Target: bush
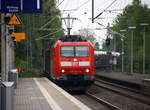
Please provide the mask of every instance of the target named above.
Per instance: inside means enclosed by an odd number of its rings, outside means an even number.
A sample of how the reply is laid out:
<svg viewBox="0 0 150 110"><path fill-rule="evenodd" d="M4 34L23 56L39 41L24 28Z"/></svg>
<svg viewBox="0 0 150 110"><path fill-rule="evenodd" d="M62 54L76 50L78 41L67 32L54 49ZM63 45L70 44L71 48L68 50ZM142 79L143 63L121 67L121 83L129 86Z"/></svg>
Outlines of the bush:
<svg viewBox="0 0 150 110"><path fill-rule="evenodd" d="M40 75L40 70L33 67L34 68L29 68L29 70L27 70L27 65L29 64L25 61L19 58L16 58L16 67L20 67L22 71L21 72L19 76L22 77L39 77ZM29 66L28 65L28 67L29 67Z"/></svg>

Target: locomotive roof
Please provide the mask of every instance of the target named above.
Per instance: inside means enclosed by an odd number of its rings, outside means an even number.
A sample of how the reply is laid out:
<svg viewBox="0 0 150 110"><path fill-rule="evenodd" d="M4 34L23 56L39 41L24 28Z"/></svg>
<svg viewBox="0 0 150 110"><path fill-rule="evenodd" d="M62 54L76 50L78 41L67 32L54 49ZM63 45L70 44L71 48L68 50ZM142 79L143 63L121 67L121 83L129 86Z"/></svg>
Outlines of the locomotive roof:
<svg viewBox="0 0 150 110"><path fill-rule="evenodd" d="M79 35L71 35L67 36L66 34L66 36L60 39L59 40L63 42L85 42L88 41L84 39Z"/></svg>

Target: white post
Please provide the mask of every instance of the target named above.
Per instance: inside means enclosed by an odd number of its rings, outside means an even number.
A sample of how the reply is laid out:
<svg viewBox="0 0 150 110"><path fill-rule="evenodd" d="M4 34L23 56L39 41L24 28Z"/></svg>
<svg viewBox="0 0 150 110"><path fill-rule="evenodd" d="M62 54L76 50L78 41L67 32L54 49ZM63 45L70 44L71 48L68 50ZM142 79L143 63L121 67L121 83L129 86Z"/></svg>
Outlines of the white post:
<svg viewBox="0 0 150 110"><path fill-rule="evenodd" d="M131 30L131 75L133 72L133 33L135 28L136 30L136 27L129 27L127 28Z"/></svg>
<svg viewBox="0 0 150 110"><path fill-rule="evenodd" d="M150 25L146 23L141 23L143 24L139 24L144 27L143 34L143 72L141 73L145 74L145 36L146 26Z"/></svg>

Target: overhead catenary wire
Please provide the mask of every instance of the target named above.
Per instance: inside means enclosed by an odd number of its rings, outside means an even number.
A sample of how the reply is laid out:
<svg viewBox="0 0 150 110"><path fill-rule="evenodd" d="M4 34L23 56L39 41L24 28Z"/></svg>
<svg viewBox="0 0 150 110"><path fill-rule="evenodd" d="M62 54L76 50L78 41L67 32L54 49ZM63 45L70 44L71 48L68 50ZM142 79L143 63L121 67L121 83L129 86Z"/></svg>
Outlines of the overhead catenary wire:
<svg viewBox="0 0 150 110"><path fill-rule="evenodd" d="M39 29L41 28L36 28L33 30L40 31L55 31L60 29L62 28L47 28Z"/></svg>
<svg viewBox="0 0 150 110"><path fill-rule="evenodd" d="M52 33L50 33L46 35L36 38L35 40L39 40L51 35L52 35L65 29L61 29L59 30L58 30Z"/></svg>
<svg viewBox="0 0 150 110"><path fill-rule="evenodd" d="M118 11L123 11L123 9L113 9L111 10L105 10L105 12L109 12Z"/></svg>
<svg viewBox="0 0 150 110"><path fill-rule="evenodd" d="M87 4L90 0L88 0L86 1L79 6L77 8L73 9L61 10L64 11L74 11L70 13L72 13L79 10L80 8Z"/></svg>
<svg viewBox="0 0 150 110"><path fill-rule="evenodd" d="M57 15L54 17L48 22L42 26L41 27L40 29L42 29L48 25L59 16Z"/></svg>
<svg viewBox="0 0 150 110"><path fill-rule="evenodd" d="M64 1L65 0L63 0L55 7L59 7Z"/></svg>
<svg viewBox="0 0 150 110"><path fill-rule="evenodd" d="M89 2L91 0L88 0L86 1L78 7L77 6L77 10L78 10L83 6Z"/></svg>
<svg viewBox="0 0 150 110"><path fill-rule="evenodd" d="M54 17L48 22L42 26L41 26L40 30L41 29L45 27L58 17L58 15L57 15ZM62 4L65 0L62 0L56 7L56 8Z"/></svg>
<svg viewBox="0 0 150 110"><path fill-rule="evenodd" d="M62 10L63 11L74 11L74 12L77 11L83 6L89 2L91 0L88 0L86 1L76 8L74 9ZM65 23L64 21L65 25L67 25L66 21ZM73 25L73 20L72 23L71 25ZM70 13L71 15L73 12Z"/></svg>
<svg viewBox="0 0 150 110"><path fill-rule="evenodd" d="M48 22L42 26L41 26L40 30L41 30L51 23L53 21L58 17L60 16L57 15L54 17ZM65 0L62 0L56 7L60 6ZM59 2L59 1L58 0L58 2Z"/></svg>
<svg viewBox="0 0 150 110"><path fill-rule="evenodd" d="M77 11L82 7L87 4L90 0L88 0L86 1L80 5L75 9L72 10L75 11L70 13L75 13L73 12ZM110 5L103 10L104 12L106 10L116 2L118 0L114 0ZM70 11L69 8L68 11ZM68 3L68 2L67 1L67 3ZM66 11L67 11L67 10L66 9ZM66 24L66 23L65 22L65 24Z"/></svg>
<svg viewBox="0 0 150 110"><path fill-rule="evenodd" d="M122 37L124 37L124 35L123 35L118 32L113 30L109 27L104 26L104 25L97 22L96 23L106 28L107 29L109 29L112 34L116 34Z"/></svg>
<svg viewBox="0 0 150 110"><path fill-rule="evenodd" d="M102 13L103 15L104 10L105 11L113 5L117 0L115 0L109 5L107 5L109 6L105 8L102 12L97 15L94 19L98 18Z"/></svg>
<svg viewBox="0 0 150 110"><path fill-rule="evenodd" d="M50 35L52 35L65 29L60 29L52 33L50 33L46 35L40 37L34 40L39 40L44 38ZM48 25L58 17L58 15L57 15L54 17L48 22L42 26L41 26L40 30L44 29L47 25ZM60 6L64 1L65 0L62 0L56 7Z"/></svg>

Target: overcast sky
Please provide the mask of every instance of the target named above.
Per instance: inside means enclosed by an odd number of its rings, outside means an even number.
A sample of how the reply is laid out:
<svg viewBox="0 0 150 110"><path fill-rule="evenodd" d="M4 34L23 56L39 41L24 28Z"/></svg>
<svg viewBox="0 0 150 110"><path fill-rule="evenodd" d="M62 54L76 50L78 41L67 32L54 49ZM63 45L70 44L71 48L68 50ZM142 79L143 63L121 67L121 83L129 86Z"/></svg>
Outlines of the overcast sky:
<svg viewBox="0 0 150 110"><path fill-rule="evenodd" d="M56 4L61 4L57 7L61 10L62 16L62 17L66 17L69 12L70 14L70 16L73 17L77 18L80 20L75 20L73 24L73 26L71 32L72 34L78 32L79 29L84 28L88 28L92 29L99 28L104 28L96 23L92 24L90 19L92 14L91 11L91 1L93 0L56 0L59 2ZM112 4L113 5L106 10L114 10L118 9L121 11L105 12L99 17L103 19L100 19L94 20L104 25L106 27L109 22L111 25L114 19L118 14L122 12L120 9L122 9L129 4L133 3L132 2L132 0L98 0L94 0L95 3L94 10L95 11L94 14L96 16L100 13L114 1L116 1ZM106 30L92 30L95 32L97 40L100 42L102 42L106 37ZM150 5L150 0L141 0L142 2L142 4L148 4L149 7ZM75 11L62 11L65 10L74 10L75 8ZM66 30L65 24L64 27Z"/></svg>

